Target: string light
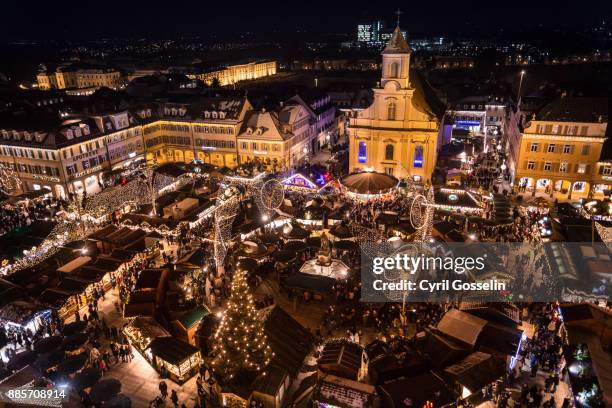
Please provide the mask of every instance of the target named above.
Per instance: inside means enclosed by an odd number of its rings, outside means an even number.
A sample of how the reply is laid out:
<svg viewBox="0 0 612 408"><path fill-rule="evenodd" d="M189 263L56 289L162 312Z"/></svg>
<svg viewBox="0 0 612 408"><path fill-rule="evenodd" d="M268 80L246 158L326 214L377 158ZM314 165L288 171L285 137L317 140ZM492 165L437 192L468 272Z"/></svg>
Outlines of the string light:
<svg viewBox="0 0 612 408"><path fill-rule="evenodd" d="M17 173L13 168L0 163L0 191L8 195L10 191L15 191L21 189L22 183Z"/></svg>

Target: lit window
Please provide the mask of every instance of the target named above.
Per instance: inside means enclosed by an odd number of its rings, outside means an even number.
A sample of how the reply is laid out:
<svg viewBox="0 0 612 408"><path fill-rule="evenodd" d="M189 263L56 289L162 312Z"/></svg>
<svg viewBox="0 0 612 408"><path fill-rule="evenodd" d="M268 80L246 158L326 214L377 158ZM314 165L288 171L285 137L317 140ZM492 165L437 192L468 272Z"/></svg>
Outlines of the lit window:
<svg viewBox="0 0 612 408"><path fill-rule="evenodd" d="M574 191L577 192L583 192L585 188L585 183L583 182L575 182L573 188Z"/></svg>
<svg viewBox="0 0 612 408"><path fill-rule="evenodd" d="M559 168L559 172L564 172L564 173L568 171L568 163L566 162L561 162Z"/></svg>
<svg viewBox="0 0 612 408"><path fill-rule="evenodd" d="M385 160L393 160L394 156L394 146L391 144L387 144L385 150Z"/></svg>
<svg viewBox="0 0 612 408"><path fill-rule="evenodd" d="M413 165L414 168L422 168L423 166L423 146L415 146L414 156Z"/></svg>
<svg viewBox="0 0 612 408"><path fill-rule="evenodd" d="M388 109L388 120L395 120L395 109L396 107L394 102L389 102L387 109Z"/></svg>
<svg viewBox="0 0 612 408"><path fill-rule="evenodd" d="M366 142L359 142L358 149L358 162L361 163L366 163L367 161L367 149Z"/></svg>
<svg viewBox="0 0 612 408"><path fill-rule="evenodd" d="M580 163L578 166L577 172L580 174L582 174L586 173L586 164Z"/></svg>
<svg viewBox="0 0 612 408"><path fill-rule="evenodd" d="M586 144L582 146L582 155L588 155L590 150L590 145Z"/></svg>

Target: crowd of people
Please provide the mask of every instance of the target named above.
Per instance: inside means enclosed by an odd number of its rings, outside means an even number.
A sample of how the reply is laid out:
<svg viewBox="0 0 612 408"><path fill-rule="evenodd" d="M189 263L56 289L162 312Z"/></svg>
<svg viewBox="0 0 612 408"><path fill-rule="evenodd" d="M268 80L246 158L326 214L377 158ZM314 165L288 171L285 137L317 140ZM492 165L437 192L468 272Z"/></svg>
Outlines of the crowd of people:
<svg viewBox="0 0 612 408"><path fill-rule="evenodd" d="M31 225L35 220L49 220L53 219L56 213L67 207L67 202L63 200L50 197L41 197L39 198L22 200L14 204L6 204L0 205L0 236L17 229Z"/></svg>

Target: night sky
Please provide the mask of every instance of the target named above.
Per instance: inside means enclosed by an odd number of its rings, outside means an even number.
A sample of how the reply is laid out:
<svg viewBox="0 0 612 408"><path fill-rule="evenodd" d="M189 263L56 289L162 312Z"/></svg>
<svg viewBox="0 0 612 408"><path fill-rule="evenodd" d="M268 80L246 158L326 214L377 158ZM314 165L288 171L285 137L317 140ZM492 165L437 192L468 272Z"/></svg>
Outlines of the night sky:
<svg viewBox="0 0 612 408"><path fill-rule="evenodd" d="M396 1L378 0L369 2L344 0L291 0L279 1L257 0L246 1L238 0L143 1L113 0L92 1L88 0L34 1L5 0L0 2L3 15L0 34L4 40L34 39L96 39L104 37L128 37L169 38L185 35L236 37L238 33L251 32L250 37L272 38L278 33L303 35L310 33L352 33L357 22L381 17L394 25L394 11L399 7L403 12L401 19L403 28L414 34L455 34L512 32L566 25L594 24L612 16L612 0L535 0L524 2L467 0L409 1Z"/></svg>

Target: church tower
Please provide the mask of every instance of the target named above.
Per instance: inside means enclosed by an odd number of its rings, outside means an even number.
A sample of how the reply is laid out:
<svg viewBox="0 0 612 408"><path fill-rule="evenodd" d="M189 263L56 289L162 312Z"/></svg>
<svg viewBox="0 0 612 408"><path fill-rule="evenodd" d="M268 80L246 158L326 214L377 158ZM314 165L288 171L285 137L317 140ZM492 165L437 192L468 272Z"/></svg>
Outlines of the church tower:
<svg viewBox="0 0 612 408"><path fill-rule="evenodd" d="M382 53L382 80L381 84L384 89L386 82L393 81L398 83L401 89L408 89L409 85L409 74L411 50L408 45L398 25L394 31L389 42Z"/></svg>
<svg viewBox="0 0 612 408"><path fill-rule="evenodd" d="M382 70L381 81L373 91L374 96L373 103L367 108L361 111L354 111L349 123L350 171L371 171L384 172L399 178L410 178L416 182L425 183L431 181L431 174L435 166L439 121L427 101L419 81L411 72L410 65L411 50L398 25L394 31L390 40L382 52Z"/></svg>

